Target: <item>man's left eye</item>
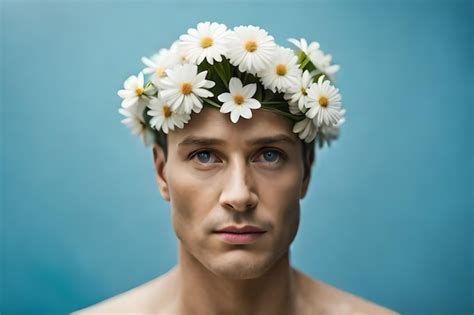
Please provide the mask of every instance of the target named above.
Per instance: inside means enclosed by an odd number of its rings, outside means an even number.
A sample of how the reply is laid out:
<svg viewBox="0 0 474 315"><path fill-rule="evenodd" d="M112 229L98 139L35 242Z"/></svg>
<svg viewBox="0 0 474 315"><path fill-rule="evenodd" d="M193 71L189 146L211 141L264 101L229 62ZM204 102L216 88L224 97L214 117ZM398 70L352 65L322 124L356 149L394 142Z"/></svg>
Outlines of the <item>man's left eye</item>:
<svg viewBox="0 0 474 315"><path fill-rule="evenodd" d="M266 150L261 153L261 154L265 162L269 162L271 163L277 161L281 158L281 154L279 151L275 150Z"/></svg>

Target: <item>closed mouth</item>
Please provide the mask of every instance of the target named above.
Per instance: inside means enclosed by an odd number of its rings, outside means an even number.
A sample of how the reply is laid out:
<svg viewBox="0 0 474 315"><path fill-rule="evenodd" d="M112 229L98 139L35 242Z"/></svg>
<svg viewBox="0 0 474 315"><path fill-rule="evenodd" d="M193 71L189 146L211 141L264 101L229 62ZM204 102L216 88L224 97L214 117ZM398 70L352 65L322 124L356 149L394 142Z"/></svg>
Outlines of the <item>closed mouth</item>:
<svg viewBox="0 0 474 315"><path fill-rule="evenodd" d="M247 225L239 227L237 226L228 226L222 229L215 231L215 233L220 233L239 234L252 234L259 233L257 234L265 233L266 231L256 226L248 225Z"/></svg>

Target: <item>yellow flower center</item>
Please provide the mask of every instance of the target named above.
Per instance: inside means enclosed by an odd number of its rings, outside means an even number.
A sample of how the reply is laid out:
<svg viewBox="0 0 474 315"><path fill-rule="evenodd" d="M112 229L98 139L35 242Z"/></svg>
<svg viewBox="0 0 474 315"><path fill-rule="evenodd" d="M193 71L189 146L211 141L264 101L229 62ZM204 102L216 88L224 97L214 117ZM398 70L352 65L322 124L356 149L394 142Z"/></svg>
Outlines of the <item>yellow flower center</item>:
<svg viewBox="0 0 474 315"><path fill-rule="evenodd" d="M244 97L241 95L238 95L234 96L234 101L237 105L241 105L244 101Z"/></svg>
<svg viewBox="0 0 474 315"><path fill-rule="evenodd" d="M306 96L307 94L306 89L303 87L302 86L300 90L302 95Z"/></svg>
<svg viewBox="0 0 474 315"><path fill-rule="evenodd" d="M201 38L201 42L200 43L202 48L207 48L211 46L212 46L213 42L213 39L211 37L207 36Z"/></svg>
<svg viewBox="0 0 474 315"><path fill-rule="evenodd" d="M163 111L165 118L167 118L171 116L172 114L172 113L169 106L165 105L163 107Z"/></svg>
<svg viewBox="0 0 474 315"><path fill-rule="evenodd" d="M255 52L253 51L257 50L257 43L255 41L251 40L245 42L245 49L249 52Z"/></svg>
<svg viewBox="0 0 474 315"><path fill-rule="evenodd" d="M287 69L286 65L282 64L277 64L276 68L276 72L279 76L283 76L287 74Z"/></svg>
<svg viewBox="0 0 474 315"><path fill-rule="evenodd" d="M142 88L137 88L136 87L135 92L137 96L141 96L144 92L144 89Z"/></svg>
<svg viewBox="0 0 474 315"><path fill-rule="evenodd" d="M166 69L163 67L157 67L155 71L157 76L160 77L164 76L165 72Z"/></svg>
<svg viewBox="0 0 474 315"><path fill-rule="evenodd" d="M319 100L319 104L323 107L327 107L328 103L328 99L324 96L320 96Z"/></svg>
<svg viewBox="0 0 474 315"><path fill-rule="evenodd" d="M181 93L185 95L187 95L191 93L192 91L192 84L188 82L184 82L182 83L181 84Z"/></svg>

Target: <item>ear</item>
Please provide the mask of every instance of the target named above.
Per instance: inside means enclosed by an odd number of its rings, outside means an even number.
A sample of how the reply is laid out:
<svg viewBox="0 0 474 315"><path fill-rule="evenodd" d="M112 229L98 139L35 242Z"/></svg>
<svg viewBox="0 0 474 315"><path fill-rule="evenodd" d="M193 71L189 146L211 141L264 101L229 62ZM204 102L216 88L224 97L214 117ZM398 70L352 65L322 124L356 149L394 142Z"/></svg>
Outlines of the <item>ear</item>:
<svg viewBox="0 0 474 315"><path fill-rule="evenodd" d="M159 145L155 144L153 146L153 157L156 174L156 180L159 187L160 193L163 199L170 201L169 191L166 176L166 162L163 150Z"/></svg>
<svg viewBox="0 0 474 315"><path fill-rule="evenodd" d="M310 180L311 176L311 166L312 166L310 154L308 152L305 157L304 164L304 175L301 189L300 194L300 199L303 199L305 196L306 195Z"/></svg>

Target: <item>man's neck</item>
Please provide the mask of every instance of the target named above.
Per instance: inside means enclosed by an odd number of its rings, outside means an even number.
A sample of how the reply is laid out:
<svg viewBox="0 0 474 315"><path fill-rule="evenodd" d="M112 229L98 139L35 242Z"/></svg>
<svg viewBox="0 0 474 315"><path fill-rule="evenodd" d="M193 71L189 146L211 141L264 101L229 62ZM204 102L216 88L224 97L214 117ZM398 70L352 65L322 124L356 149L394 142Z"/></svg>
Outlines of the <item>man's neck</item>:
<svg viewBox="0 0 474 315"><path fill-rule="evenodd" d="M179 254L178 276L179 282L179 304L181 309L180 314L273 314L293 314L296 291L294 274L289 262L289 253L287 252L264 274L259 278L241 280L224 278L216 275L207 269L193 256L179 244L178 248Z"/></svg>

